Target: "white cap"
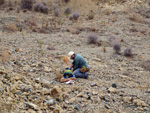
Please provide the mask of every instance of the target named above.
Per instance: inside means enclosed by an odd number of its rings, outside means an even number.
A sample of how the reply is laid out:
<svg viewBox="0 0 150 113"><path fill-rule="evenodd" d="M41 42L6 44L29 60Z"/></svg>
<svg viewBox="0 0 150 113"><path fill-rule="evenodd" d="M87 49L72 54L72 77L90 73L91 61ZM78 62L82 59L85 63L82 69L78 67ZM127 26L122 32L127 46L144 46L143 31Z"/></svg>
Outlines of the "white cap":
<svg viewBox="0 0 150 113"><path fill-rule="evenodd" d="M74 54L76 54L72 51L71 50L68 54L69 58Z"/></svg>

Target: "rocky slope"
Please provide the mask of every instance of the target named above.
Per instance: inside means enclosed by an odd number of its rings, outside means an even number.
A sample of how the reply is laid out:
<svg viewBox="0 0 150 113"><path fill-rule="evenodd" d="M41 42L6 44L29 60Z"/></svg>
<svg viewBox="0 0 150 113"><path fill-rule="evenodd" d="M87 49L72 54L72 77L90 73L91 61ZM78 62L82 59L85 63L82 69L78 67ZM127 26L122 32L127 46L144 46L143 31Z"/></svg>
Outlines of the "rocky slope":
<svg viewBox="0 0 150 113"><path fill-rule="evenodd" d="M110 2L105 3L87 0L80 0L80 2L71 1L67 3L59 3L58 8L60 9L60 13L57 18L53 13L53 2L47 3L50 8L48 14L25 10L21 10L18 14L16 7L19 3L18 1L9 6L7 2L0 7L0 69L0 112L23 113L47 113L51 112L58 113L105 113L113 113L145 112L150 113L150 87L150 39L150 10L148 1L142 2L138 1L134 2L128 1L124 3L115 4ZM60 83L58 78L62 75L62 71L67 66L63 64L62 59L71 50L84 56L90 67L89 79L79 79L73 84ZM65 15L64 11L67 6L71 7L72 11L77 11L81 14L78 20L69 20L69 15ZM95 32L98 35L97 44L89 44L88 35ZM114 53L112 41L121 45L121 50L119 55ZM132 57L128 57L124 56L124 50L129 47L132 48ZM85 5L86 1L89 4L89 8ZM93 19L89 18L92 13Z"/></svg>

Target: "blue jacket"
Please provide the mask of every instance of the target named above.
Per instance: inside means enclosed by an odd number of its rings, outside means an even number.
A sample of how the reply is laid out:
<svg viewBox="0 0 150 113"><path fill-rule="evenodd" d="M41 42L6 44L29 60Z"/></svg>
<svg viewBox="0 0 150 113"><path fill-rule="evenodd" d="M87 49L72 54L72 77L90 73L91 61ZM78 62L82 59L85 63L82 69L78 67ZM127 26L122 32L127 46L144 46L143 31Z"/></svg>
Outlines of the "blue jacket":
<svg viewBox="0 0 150 113"><path fill-rule="evenodd" d="M83 57L84 56L82 56L79 54L75 54L74 61L72 62L73 66L73 70L77 70L75 69L80 68L83 66L87 67L85 68L89 68L89 67L86 61Z"/></svg>

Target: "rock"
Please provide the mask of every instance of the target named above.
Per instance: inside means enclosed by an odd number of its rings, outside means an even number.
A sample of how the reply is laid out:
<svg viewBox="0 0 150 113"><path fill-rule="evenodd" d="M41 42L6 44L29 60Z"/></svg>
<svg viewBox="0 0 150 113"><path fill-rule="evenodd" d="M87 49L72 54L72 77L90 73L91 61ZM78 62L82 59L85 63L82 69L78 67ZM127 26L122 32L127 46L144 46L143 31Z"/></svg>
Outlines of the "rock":
<svg viewBox="0 0 150 113"><path fill-rule="evenodd" d="M107 104L105 104L105 108L108 109L110 109L110 106Z"/></svg>
<svg viewBox="0 0 150 113"><path fill-rule="evenodd" d="M116 88L117 86L114 82L112 85L113 88Z"/></svg>
<svg viewBox="0 0 150 113"><path fill-rule="evenodd" d="M4 69L0 68L0 74L6 74L7 73Z"/></svg>
<svg viewBox="0 0 150 113"><path fill-rule="evenodd" d="M133 102L135 105L140 106L146 107L147 106L145 102L140 100L141 99L134 99Z"/></svg>
<svg viewBox="0 0 150 113"><path fill-rule="evenodd" d="M12 102L14 100L10 97L8 97L7 100L8 102Z"/></svg>
<svg viewBox="0 0 150 113"><path fill-rule="evenodd" d="M116 93L116 88L110 87L108 90L108 92L112 93Z"/></svg>
<svg viewBox="0 0 150 113"><path fill-rule="evenodd" d="M4 89L2 88L0 88L0 93L1 95L4 91Z"/></svg>
<svg viewBox="0 0 150 113"><path fill-rule="evenodd" d="M54 108L53 113L64 113L64 112L60 106L58 105L57 104Z"/></svg>
<svg viewBox="0 0 150 113"><path fill-rule="evenodd" d="M84 94L82 92L78 94L77 97L84 97Z"/></svg>
<svg viewBox="0 0 150 113"><path fill-rule="evenodd" d="M49 95L50 94L50 90L45 88L43 88L41 92L42 95Z"/></svg>
<svg viewBox="0 0 150 113"><path fill-rule="evenodd" d="M32 109L28 109L28 113L35 113L37 112Z"/></svg>
<svg viewBox="0 0 150 113"><path fill-rule="evenodd" d="M23 81L24 79L24 77L20 75L16 74L14 77L14 78L17 82L18 80Z"/></svg>
<svg viewBox="0 0 150 113"><path fill-rule="evenodd" d="M94 91L91 93L94 95L98 95L98 92Z"/></svg>
<svg viewBox="0 0 150 113"><path fill-rule="evenodd" d="M62 89L60 87L56 86L54 87L53 87L50 93L53 98L60 101L63 101L63 96Z"/></svg>
<svg viewBox="0 0 150 113"><path fill-rule="evenodd" d="M38 106L34 104L29 102L25 102L26 107L27 107L31 108L37 111L41 110L40 109Z"/></svg>
<svg viewBox="0 0 150 113"><path fill-rule="evenodd" d="M123 101L127 103L131 103L132 97L123 97Z"/></svg>
<svg viewBox="0 0 150 113"><path fill-rule="evenodd" d="M76 98L74 97L70 99L69 102L71 104L75 102L76 100Z"/></svg>
<svg viewBox="0 0 150 113"><path fill-rule="evenodd" d="M44 71L47 72L51 72L53 70L51 68L44 66Z"/></svg>
<svg viewBox="0 0 150 113"><path fill-rule="evenodd" d="M90 83L91 87L97 86L97 84L95 83Z"/></svg>
<svg viewBox="0 0 150 113"><path fill-rule="evenodd" d="M106 102L110 102L111 101L111 97L109 95L105 95L104 98L104 99Z"/></svg>
<svg viewBox="0 0 150 113"><path fill-rule="evenodd" d="M50 88L51 84L48 80L43 79L43 80L40 81L43 87L48 88Z"/></svg>
<svg viewBox="0 0 150 113"><path fill-rule="evenodd" d="M76 104L74 107L74 110L75 108L78 112L80 110L79 105L80 104Z"/></svg>
<svg viewBox="0 0 150 113"><path fill-rule="evenodd" d="M51 99L46 101L46 103L49 107L50 106L55 104L55 101L52 97Z"/></svg>
<svg viewBox="0 0 150 113"><path fill-rule="evenodd" d="M5 74L4 78L8 79L9 80L10 80L11 76L12 75Z"/></svg>
<svg viewBox="0 0 150 113"><path fill-rule="evenodd" d="M36 78L35 81L37 83L39 83L43 80L40 78Z"/></svg>

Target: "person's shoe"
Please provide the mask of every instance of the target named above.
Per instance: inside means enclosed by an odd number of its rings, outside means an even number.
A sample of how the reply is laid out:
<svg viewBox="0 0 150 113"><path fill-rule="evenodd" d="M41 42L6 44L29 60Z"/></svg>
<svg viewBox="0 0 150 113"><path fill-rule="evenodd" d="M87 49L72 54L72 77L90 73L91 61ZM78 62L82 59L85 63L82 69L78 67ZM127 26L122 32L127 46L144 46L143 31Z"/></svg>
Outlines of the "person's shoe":
<svg viewBox="0 0 150 113"><path fill-rule="evenodd" d="M85 76L84 79L88 79L88 76Z"/></svg>

